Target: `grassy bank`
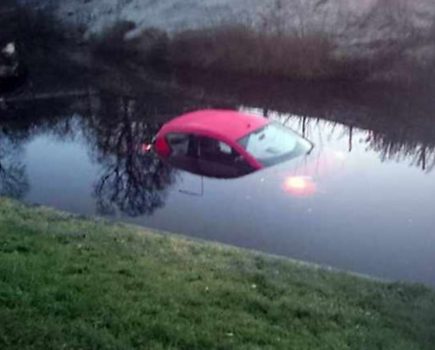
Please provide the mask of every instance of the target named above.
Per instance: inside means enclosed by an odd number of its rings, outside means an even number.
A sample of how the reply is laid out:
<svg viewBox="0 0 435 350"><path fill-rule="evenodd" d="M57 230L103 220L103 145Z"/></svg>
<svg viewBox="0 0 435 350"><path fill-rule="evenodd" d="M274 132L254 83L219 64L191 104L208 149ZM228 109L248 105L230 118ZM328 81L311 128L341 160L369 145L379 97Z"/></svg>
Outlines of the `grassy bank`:
<svg viewBox="0 0 435 350"><path fill-rule="evenodd" d="M155 234L136 228L76 218L42 208L28 208L5 199L0 199L0 338L0 349L133 349L372 349L432 349L435 342L435 293L425 287L399 284L385 284L303 265L294 262L218 245L189 241L179 237Z"/></svg>

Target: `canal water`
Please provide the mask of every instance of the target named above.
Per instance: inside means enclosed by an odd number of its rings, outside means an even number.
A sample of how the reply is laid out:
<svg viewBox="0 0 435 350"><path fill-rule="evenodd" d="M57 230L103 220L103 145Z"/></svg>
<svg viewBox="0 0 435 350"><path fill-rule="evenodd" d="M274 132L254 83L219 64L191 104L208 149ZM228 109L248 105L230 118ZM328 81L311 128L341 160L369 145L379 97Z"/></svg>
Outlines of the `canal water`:
<svg viewBox="0 0 435 350"><path fill-rule="evenodd" d="M412 281L435 285L435 104L430 93L421 92L411 95L405 91L387 93L381 88L362 94L344 87L333 89L326 87L319 89L290 85L266 87L253 83L237 88L232 84L226 89L218 84L205 87L182 81L176 88L156 89L156 84L143 85L139 91L117 92L95 89L81 97L60 98L13 105L0 119L0 194L84 215L97 215L213 241L221 242L388 279ZM276 120L303 135L314 143L315 149L308 159L303 157L236 179L213 179L176 169L141 150L141 145L150 140L163 123L185 112L204 108L235 109ZM289 184L296 176L308 177L314 181L308 192L294 192Z"/></svg>

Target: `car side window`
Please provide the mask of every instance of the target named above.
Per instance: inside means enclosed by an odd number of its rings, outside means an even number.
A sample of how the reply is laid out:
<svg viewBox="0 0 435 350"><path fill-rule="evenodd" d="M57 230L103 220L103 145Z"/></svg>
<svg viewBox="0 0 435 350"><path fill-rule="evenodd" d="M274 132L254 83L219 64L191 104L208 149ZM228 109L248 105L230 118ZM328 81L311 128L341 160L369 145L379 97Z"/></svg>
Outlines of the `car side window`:
<svg viewBox="0 0 435 350"><path fill-rule="evenodd" d="M207 137L198 137L198 145L200 165L202 172L211 176L226 178L236 177L250 173L254 170L240 153L223 141Z"/></svg>
<svg viewBox="0 0 435 350"><path fill-rule="evenodd" d="M169 161L175 166L185 170L207 176L222 178L230 178L248 174L254 170L242 155L229 145L222 141L208 137L191 134L177 133L172 133L165 136L171 150L169 157Z"/></svg>
<svg viewBox="0 0 435 350"><path fill-rule="evenodd" d="M230 146L223 142L212 138L202 136L198 137L199 153L199 158L202 160L227 164L233 163L238 155Z"/></svg>
<svg viewBox="0 0 435 350"><path fill-rule="evenodd" d="M237 151L232 147L226 143L222 141L215 139L207 137L198 137L199 158L206 161L218 163L230 166L245 167L250 167L244 157Z"/></svg>
<svg viewBox="0 0 435 350"><path fill-rule="evenodd" d="M192 135L188 134L180 133L172 133L167 135L167 141L170 147L171 151L170 157L183 157L190 156L194 157L196 154L195 143Z"/></svg>

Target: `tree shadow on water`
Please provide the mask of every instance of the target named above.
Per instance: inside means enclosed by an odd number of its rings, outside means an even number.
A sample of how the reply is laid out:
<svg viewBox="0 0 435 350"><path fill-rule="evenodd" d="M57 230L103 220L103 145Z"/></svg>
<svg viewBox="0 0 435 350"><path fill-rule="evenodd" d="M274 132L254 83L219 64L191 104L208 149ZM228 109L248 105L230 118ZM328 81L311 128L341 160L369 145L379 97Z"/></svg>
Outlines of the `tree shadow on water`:
<svg viewBox="0 0 435 350"><path fill-rule="evenodd" d="M151 118L145 117L149 113L135 99L124 97L101 97L99 113L90 119L91 127L86 128L92 132L91 138L93 146L93 156L102 167L102 173L94 188L94 195L97 201L97 209L100 214L107 215L113 215L117 212L133 217L144 215L152 215L155 210L164 207L168 188L176 181L176 174L175 170L163 162L152 153L147 153L142 150L144 143L150 141L161 126L157 123L149 122Z"/></svg>
<svg viewBox="0 0 435 350"><path fill-rule="evenodd" d="M104 172L95 186L94 193L97 200L97 209L100 214L107 215L112 215L118 210L124 214L132 217L136 217L142 215L152 215L155 210L164 206L167 193L165 189L174 181L173 170L168 166L152 155L140 155L131 153L124 156L115 156L104 163Z"/></svg>

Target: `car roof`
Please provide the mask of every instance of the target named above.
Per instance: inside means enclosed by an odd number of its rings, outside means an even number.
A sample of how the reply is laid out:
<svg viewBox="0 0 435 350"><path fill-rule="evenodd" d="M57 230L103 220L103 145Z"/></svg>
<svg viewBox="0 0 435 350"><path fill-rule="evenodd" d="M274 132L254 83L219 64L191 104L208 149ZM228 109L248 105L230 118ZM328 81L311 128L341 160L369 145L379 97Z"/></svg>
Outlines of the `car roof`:
<svg viewBox="0 0 435 350"><path fill-rule="evenodd" d="M162 130L165 133L175 132L198 133L216 137L222 139L229 139L233 141L237 141L253 131L259 129L269 123L267 119L261 117L245 114L241 112L229 110L217 110L212 109L208 110L202 110L185 114L165 124Z"/></svg>

